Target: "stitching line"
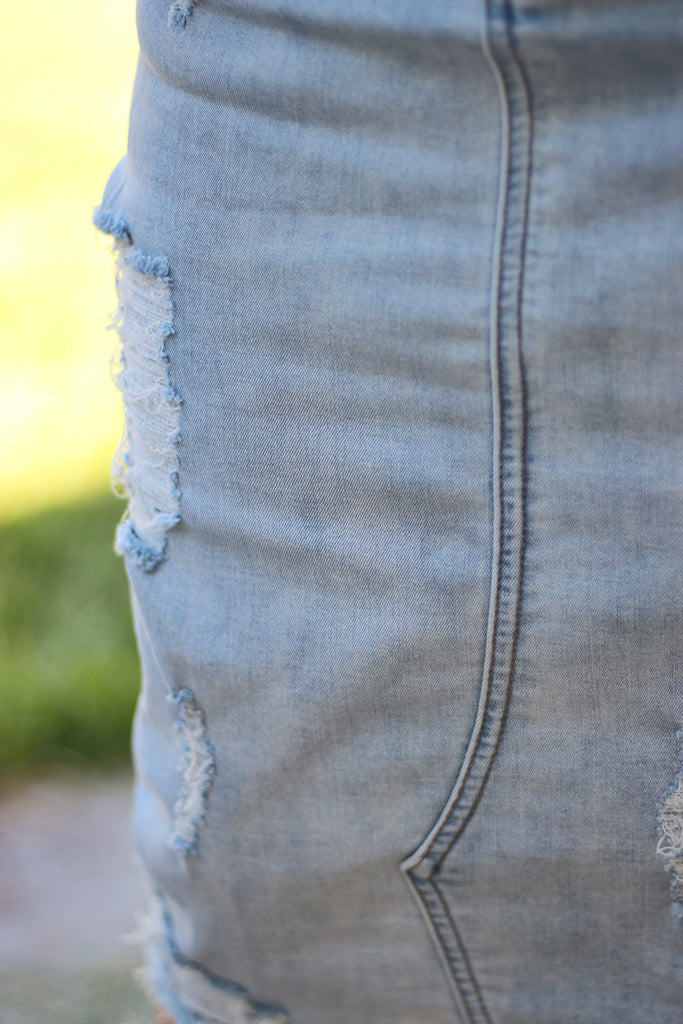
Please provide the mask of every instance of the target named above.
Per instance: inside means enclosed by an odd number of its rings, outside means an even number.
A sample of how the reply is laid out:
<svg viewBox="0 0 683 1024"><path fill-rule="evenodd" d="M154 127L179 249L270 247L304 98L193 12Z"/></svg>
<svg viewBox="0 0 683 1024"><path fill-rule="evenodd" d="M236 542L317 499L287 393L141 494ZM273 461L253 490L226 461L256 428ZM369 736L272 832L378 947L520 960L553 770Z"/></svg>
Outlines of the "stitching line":
<svg viewBox="0 0 683 1024"><path fill-rule="evenodd" d="M473 815L479 803L498 752L504 731L511 699L521 614L521 604L524 558L526 546L526 476L527 422L526 390L521 351L522 327L522 305L532 165L532 129L533 113L529 80L515 47L510 23L511 17L510 0L505 0L508 38L510 54L522 81L528 112L527 168L526 183L522 216L522 236L520 246L521 254L517 294L517 337L519 348L520 374L520 401L522 424L520 480L521 515L519 569L514 630L511 644L509 682L497 739L478 793L466 817L435 865L435 869L439 868L455 844ZM503 550L502 545L499 564L491 664L487 692L487 710L489 706L495 660L495 646L503 563ZM499 466L499 489L501 505L501 535L504 531L503 470L503 452L505 424L503 419L501 426L501 448ZM506 191L506 215L510 190L510 175L509 170ZM497 312L498 328L501 332L500 301ZM501 345L498 349L499 366L501 362ZM483 722L478 737L484 732ZM501 263L500 280L503 275L503 267ZM501 374L501 397L503 391Z"/></svg>
<svg viewBox="0 0 683 1024"><path fill-rule="evenodd" d="M512 0L486 0L484 46L499 84L505 135L505 184L499 198L498 264L495 285L495 364L498 381L492 381L494 404L494 432L498 419L497 565L486 689L480 697L476 740L471 738L465 757L469 761L426 843L400 865L429 920L433 934L464 1013L470 1024L493 1024L457 927L435 876L477 809L501 743L510 705L520 624L522 586L526 537L526 475L527 429L526 394L522 356L522 309L532 166L533 116L530 82L514 45ZM487 757L486 738L496 723L497 702L491 699L495 679L497 642L500 634L505 656L506 642L500 622L503 601L511 592L504 585L504 575L517 575L512 636L508 643L509 667L505 684L505 701L498 721L497 734L482 777L477 781L475 771ZM430 886L438 900L474 994L467 993L457 975L455 956L450 955L445 937L426 898L426 887ZM510 270L510 259L516 259L517 281L514 329L504 324L505 285L514 269ZM506 356L514 372L517 359L517 400L510 411L510 397L516 397L505 376ZM478 788L463 819L456 825L458 813L467 801L466 789L473 774ZM514 471L514 441L519 433L519 472L506 489L506 472ZM521 226L520 238L510 237L510 207L519 209L517 224ZM507 523L506 506L514 514L517 503L520 521L518 532ZM520 172L525 175L523 195L517 200L514 180ZM444 839L449 840L435 858L430 856ZM429 875L415 873L428 860ZM515 151L527 132L523 154ZM524 118L521 132L514 125ZM495 39L494 25L501 32ZM503 343L513 333L512 343Z"/></svg>
<svg viewBox="0 0 683 1024"><path fill-rule="evenodd" d="M473 969L466 949L458 931L456 925L444 896L435 879L431 878L429 881L438 897L442 905L444 913L455 938L458 944L463 963L468 975L468 979L473 988L480 1005L480 1009L487 1024L492 1024L492 1020L490 1016L484 1000L482 992ZM469 1016L469 1008L467 1011Z"/></svg>

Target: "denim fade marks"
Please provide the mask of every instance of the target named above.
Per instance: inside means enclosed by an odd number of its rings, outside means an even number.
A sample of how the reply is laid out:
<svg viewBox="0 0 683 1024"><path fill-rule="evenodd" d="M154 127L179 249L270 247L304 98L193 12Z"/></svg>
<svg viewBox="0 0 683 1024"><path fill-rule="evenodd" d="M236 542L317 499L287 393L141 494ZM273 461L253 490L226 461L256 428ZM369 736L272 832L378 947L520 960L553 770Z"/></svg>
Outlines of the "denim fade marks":
<svg viewBox="0 0 683 1024"><path fill-rule="evenodd" d="M439 870L475 813L490 774L502 738L510 702L519 629L526 521L526 401L523 372L521 311L532 155L532 113L530 87L514 45L511 8L508 0L488 0L481 43L498 85L501 114L501 158L494 261L491 284L490 354L493 432L493 514L494 529L491 585L486 648L476 721L456 782L441 815L419 848L401 864L440 955L454 999L464 1021L470 1024L491 1024L492 1020L453 913L439 885Z"/></svg>
<svg viewBox="0 0 683 1024"><path fill-rule="evenodd" d="M660 798L657 824L660 837L656 851L665 859L667 868L671 873L671 885L672 911L683 916L683 728L676 733L679 746L679 770L673 782Z"/></svg>
<svg viewBox="0 0 683 1024"><path fill-rule="evenodd" d="M156 889L153 894L145 929L147 937L146 966L139 974L140 981L154 1000L159 1000L177 1024L293 1024L290 1014L282 1008L254 1000L243 986L212 974L182 954L177 945L172 917L162 894Z"/></svg>
<svg viewBox="0 0 683 1024"><path fill-rule="evenodd" d="M113 379L125 399L125 431L112 465L112 476L115 492L128 497L129 506L117 530L115 549L120 554L129 554L137 566L147 572L153 571L165 557L166 533L181 520L178 452L180 407L183 401L169 378L167 340L174 332L174 307L171 295L172 281L167 258L135 246L127 220L116 211L98 206L92 219L97 228L113 237L117 263L116 282L119 304L112 323L119 331L120 348L113 362Z"/></svg>

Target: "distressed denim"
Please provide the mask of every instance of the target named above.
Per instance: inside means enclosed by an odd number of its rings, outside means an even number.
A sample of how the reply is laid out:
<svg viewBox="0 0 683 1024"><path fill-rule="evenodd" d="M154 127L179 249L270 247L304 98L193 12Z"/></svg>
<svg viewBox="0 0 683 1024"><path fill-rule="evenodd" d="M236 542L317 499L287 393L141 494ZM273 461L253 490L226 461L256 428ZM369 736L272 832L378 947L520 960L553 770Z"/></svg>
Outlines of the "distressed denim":
<svg viewBox="0 0 683 1024"><path fill-rule="evenodd" d="M117 260L120 346L117 375L127 419L115 473L130 501L115 540L126 561L142 667L142 688L134 725L136 839L153 894L147 972L155 996L179 1024L680 1024L683 1011L683 693L677 669L681 567L680 348L683 314L683 3L660 0L138 0L140 58L132 103L128 153L110 177L94 222L112 238Z"/></svg>

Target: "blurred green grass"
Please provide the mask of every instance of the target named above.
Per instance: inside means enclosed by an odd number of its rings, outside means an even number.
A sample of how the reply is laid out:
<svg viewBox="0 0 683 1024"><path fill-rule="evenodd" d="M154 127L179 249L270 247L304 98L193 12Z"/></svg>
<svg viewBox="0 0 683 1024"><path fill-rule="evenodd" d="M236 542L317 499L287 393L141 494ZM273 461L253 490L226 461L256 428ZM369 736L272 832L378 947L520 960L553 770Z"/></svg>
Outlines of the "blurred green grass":
<svg viewBox="0 0 683 1024"><path fill-rule="evenodd" d="M0 427L4 441L0 472L0 769L3 779L63 765L96 769L128 760L129 726L139 680L124 567L112 550L114 527L124 508L108 491L109 465L122 429L121 398L110 382L109 363L117 338L106 328L116 303L112 263L106 240L97 234L90 220L110 172L126 150L128 113L136 63L135 0L121 0L116 4L84 4L78 0L52 5L9 5L2 15L7 44L0 67L0 228L5 243L0 254Z"/></svg>
<svg viewBox="0 0 683 1024"><path fill-rule="evenodd" d="M88 770L119 766L128 759L130 726L138 687L139 668L132 630L127 581L122 563L112 552L113 532L123 506L113 497L107 494L38 513L0 526L0 667L0 775L25 776L57 765Z"/></svg>

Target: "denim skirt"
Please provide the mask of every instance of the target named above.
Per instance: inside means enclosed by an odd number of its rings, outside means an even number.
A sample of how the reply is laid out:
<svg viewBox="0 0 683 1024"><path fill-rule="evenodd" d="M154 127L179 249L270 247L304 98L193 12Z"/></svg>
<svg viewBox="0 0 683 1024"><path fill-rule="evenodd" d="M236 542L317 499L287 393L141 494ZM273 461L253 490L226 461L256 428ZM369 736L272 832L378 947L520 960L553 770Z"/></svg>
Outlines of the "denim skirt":
<svg viewBox="0 0 683 1024"><path fill-rule="evenodd" d="M156 1000L180 1024L679 1024L683 1018L683 691L677 669L681 615L681 336L683 320L683 2L653 0L138 0L140 56L132 103L128 152L112 173L94 217L116 252L120 346L116 370L127 426L114 468L128 502L115 542L128 567L143 685L134 724L135 832L152 897L146 973Z"/></svg>

